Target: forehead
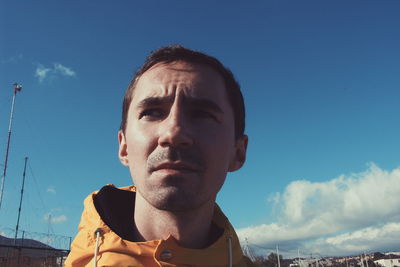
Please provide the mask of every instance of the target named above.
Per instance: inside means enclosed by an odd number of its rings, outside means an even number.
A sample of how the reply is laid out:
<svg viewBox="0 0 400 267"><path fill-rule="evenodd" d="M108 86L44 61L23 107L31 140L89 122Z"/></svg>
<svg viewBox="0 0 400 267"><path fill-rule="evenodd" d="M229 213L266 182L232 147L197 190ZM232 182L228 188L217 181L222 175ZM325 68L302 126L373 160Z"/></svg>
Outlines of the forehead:
<svg viewBox="0 0 400 267"><path fill-rule="evenodd" d="M207 65L192 63L177 61L179 62L165 63L158 63L145 72L139 79L133 92L132 99L133 102L137 102L144 98L156 96L158 97L175 95L179 94L188 97L197 97L213 99L219 101L226 100L226 90L224 81L221 75L215 70Z"/></svg>

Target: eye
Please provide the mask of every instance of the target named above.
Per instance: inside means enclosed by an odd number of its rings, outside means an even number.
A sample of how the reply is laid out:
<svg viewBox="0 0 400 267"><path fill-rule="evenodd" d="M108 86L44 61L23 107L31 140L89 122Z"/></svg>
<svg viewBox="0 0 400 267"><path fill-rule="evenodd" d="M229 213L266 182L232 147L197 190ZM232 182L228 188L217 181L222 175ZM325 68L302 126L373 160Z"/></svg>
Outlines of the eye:
<svg viewBox="0 0 400 267"><path fill-rule="evenodd" d="M203 119L211 119L216 120L216 116L211 112L207 110L201 109L196 109L192 111L192 115L194 118Z"/></svg>
<svg viewBox="0 0 400 267"><path fill-rule="evenodd" d="M139 119L143 119L142 118L149 120L156 120L162 118L164 115L164 113L162 109L158 108L150 108L152 109L147 109L142 111L139 115Z"/></svg>

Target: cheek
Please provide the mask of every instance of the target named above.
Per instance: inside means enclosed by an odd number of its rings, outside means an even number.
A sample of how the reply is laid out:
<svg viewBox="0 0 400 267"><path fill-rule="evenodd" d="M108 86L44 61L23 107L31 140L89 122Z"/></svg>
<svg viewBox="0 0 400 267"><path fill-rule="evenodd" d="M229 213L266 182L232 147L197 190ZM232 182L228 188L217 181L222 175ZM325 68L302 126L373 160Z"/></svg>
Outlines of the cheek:
<svg viewBox="0 0 400 267"><path fill-rule="evenodd" d="M200 149L202 149L207 161L208 161L210 167L216 172L224 173L228 171L230 163L234 155L235 148L233 141L230 140L229 136L224 135L219 138L211 138L207 140L207 144L203 144Z"/></svg>
<svg viewBox="0 0 400 267"><path fill-rule="evenodd" d="M156 139L151 131L147 132L142 131L136 129L135 131L131 130L128 134L128 157L132 163L137 163L142 164L146 161L148 156L151 152L156 146Z"/></svg>

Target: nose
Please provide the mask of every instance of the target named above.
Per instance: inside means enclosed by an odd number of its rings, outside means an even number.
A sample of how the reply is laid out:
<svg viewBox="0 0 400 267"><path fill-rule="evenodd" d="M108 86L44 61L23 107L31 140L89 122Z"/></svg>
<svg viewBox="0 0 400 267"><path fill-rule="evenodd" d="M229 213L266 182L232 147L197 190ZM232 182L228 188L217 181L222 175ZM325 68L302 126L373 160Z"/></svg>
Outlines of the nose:
<svg viewBox="0 0 400 267"><path fill-rule="evenodd" d="M190 123L185 116L184 111L176 107L172 107L168 116L163 120L159 129L159 137L158 144L163 147L177 147L184 148L189 147L193 144L193 140L191 134Z"/></svg>

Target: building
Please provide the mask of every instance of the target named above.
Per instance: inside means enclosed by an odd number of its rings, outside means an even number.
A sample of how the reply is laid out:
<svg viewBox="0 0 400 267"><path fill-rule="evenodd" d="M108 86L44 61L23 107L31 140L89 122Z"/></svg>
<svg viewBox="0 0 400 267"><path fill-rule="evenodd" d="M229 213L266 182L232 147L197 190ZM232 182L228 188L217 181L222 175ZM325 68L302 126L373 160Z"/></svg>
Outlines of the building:
<svg viewBox="0 0 400 267"><path fill-rule="evenodd" d="M36 240L30 239L18 239L8 238L0 235L0 267L23 267L21 266L40 267L44 266L51 267L57 267L62 266L63 262L69 251L68 250L56 249L43 243Z"/></svg>
<svg viewBox="0 0 400 267"><path fill-rule="evenodd" d="M400 256L396 255L387 255L381 258L382 259L374 260L374 262L375 264L386 267L400 267Z"/></svg>

